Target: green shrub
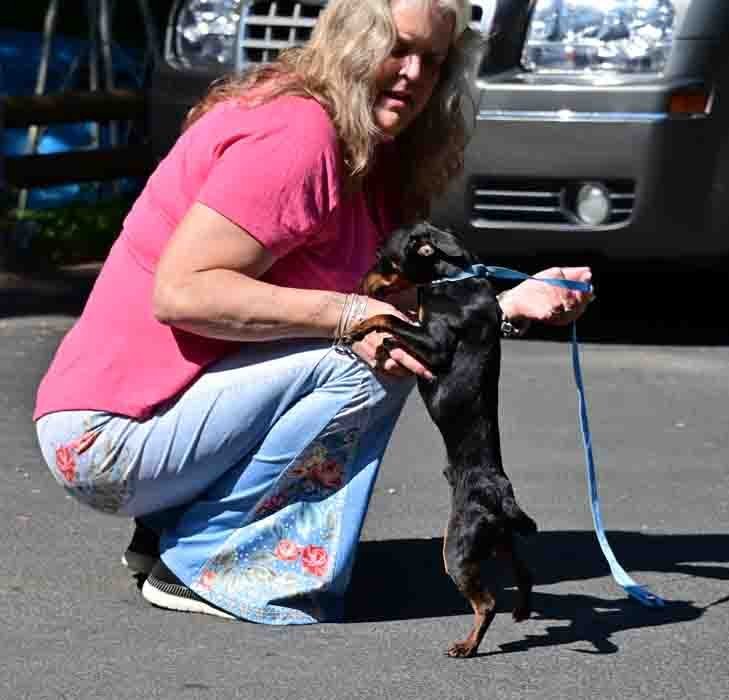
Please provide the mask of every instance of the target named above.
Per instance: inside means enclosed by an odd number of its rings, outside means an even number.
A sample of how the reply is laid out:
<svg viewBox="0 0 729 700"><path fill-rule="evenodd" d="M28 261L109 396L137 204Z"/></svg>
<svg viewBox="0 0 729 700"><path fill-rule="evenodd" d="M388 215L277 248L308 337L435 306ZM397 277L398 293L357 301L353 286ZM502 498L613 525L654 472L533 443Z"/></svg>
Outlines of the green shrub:
<svg viewBox="0 0 729 700"><path fill-rule="evenodd" d="M132 202L126 198L107 200L92 204L76 203L52 209L27 209L21 213L16 210L10 213L12 231L10 237L15 257L26 264L39 267L51 267L103 260L121 230L122 224Z"/></svg>

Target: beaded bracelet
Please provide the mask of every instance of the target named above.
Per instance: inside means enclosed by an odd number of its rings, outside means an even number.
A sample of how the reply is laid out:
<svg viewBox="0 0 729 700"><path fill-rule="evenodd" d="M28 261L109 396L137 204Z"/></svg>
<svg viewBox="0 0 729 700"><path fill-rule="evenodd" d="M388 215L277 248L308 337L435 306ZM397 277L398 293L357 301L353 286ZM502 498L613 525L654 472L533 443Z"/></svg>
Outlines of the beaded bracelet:
<svg viewBox="0 0 729 700"><path fill-rule="evenodd" d="M354 294L346 294L341 313L334 334L334 345L339 346L350 345L351 341L348 337L349 331L359 323L364 320L368 300L366 296Z"/></svg>

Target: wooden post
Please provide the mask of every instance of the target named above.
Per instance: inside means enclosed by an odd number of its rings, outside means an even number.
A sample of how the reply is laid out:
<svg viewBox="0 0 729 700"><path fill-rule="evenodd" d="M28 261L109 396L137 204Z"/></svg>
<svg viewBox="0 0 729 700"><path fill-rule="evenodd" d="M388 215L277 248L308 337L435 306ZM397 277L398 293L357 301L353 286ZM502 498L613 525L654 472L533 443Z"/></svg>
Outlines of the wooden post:
<svg viewBox="0 0 729 700"><path fill-rule="evenodd" d="M34 124L53 124L91 121L132 120L143 119L145 114L145 100L143 92L121 89L108 91L89 92L73 91L36 96L5 96L0 99L5 105L5 128L24 128Z"/></svg>
<svg viewBox="0 0 729 700"><path fill-rule="evenodd" d="M4 161L4 150L0 148L0 273L7 269L8 247L8 229L9 223L6 217L7 213L5 210L5 199L7 195ZM0 99L0 144L3 140L4 118L4 103Z"/></svg>

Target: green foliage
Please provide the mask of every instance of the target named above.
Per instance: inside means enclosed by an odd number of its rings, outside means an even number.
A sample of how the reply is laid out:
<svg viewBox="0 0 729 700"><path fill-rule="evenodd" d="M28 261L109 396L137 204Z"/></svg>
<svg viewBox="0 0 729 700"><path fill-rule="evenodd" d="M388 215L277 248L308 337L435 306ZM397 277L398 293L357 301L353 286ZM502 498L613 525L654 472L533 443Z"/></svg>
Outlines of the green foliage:
<svg viewBox="0 0 729 700"><path fill-rule="evenodd" d="M131 201L127 199L112 199L91 204L76 203L54 209L14 211L10 214L17 231L15 246L20 257L38 267L49 267L103 260L121 230L123 221L131 205Z"/></svg>

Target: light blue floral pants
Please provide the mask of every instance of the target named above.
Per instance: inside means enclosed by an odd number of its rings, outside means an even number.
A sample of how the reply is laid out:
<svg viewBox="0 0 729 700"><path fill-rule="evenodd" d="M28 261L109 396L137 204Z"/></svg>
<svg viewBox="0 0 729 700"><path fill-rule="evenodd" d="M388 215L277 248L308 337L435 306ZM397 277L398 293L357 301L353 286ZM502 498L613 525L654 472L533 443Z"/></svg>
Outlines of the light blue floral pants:
<svg viewBox="0 0 729 700"><path fill-rule="evenodd" d="M194 592L237 617L269 624L301 624L342 618L342 600L350 578L356 547L382 457L413 380L378 376L355 356L314 342L247 344L240 352L213 365L177 399L143 422L98 411L68 411L49 414L38 421L37 432L44 457L57 481L82 502L105 512L142 518L143 523L161 533L162 560Z"/></svg>

